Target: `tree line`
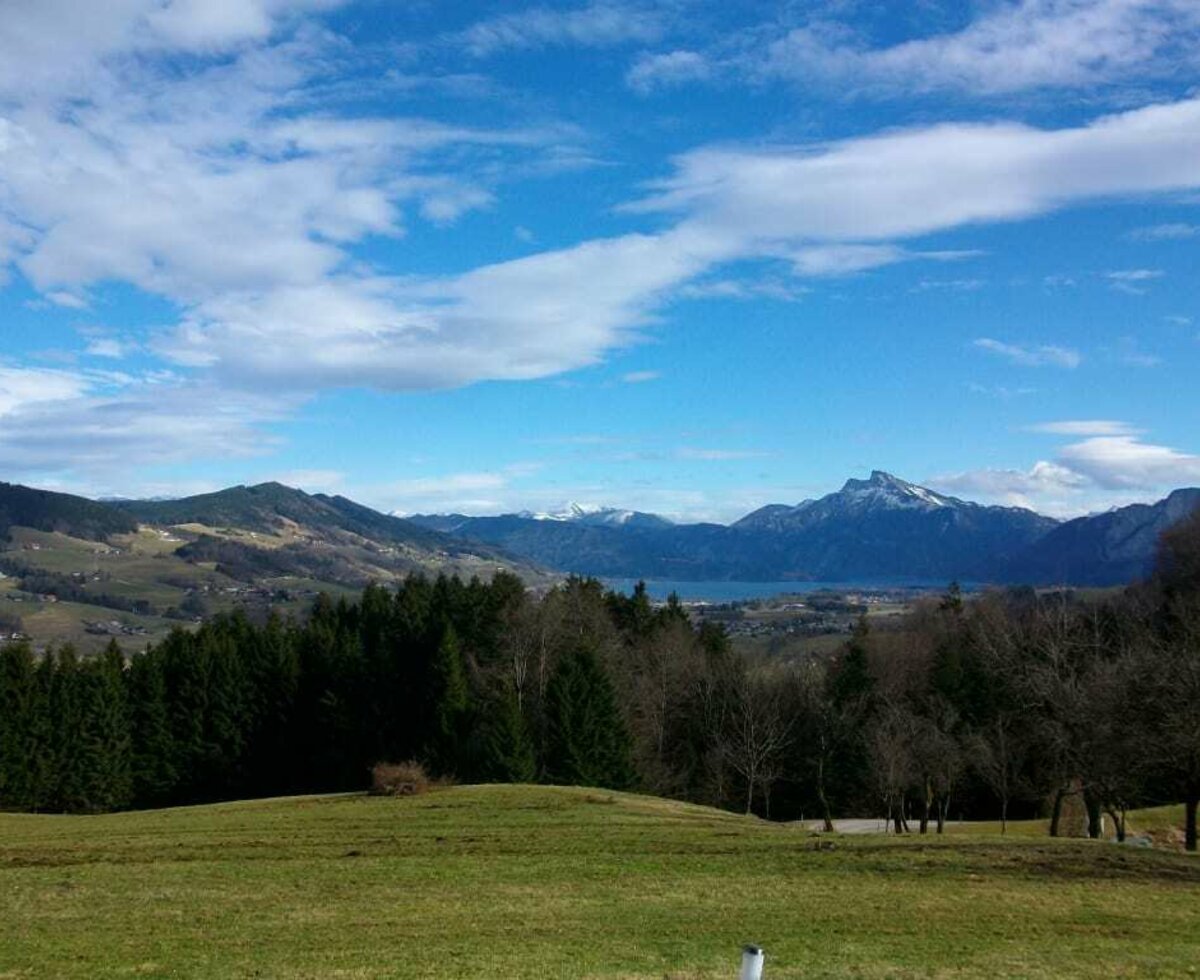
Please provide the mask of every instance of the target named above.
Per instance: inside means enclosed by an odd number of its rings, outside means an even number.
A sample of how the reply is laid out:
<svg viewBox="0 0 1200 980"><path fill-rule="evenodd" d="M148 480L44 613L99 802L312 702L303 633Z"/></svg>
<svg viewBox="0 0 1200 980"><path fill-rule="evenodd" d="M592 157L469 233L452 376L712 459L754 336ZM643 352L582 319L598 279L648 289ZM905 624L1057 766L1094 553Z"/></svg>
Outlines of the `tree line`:
<svg viewBox="0 0 1200 980"><path fill-rule="evenodd" d="M176 629L165 640L126 660L114 644L99 657L79 658L69 646L38 656L23 642L0 648L0 807L81 812L364 788L374 762L420 759L430 771L465 781L535 781L628 788L783 818L879 814L898 830L940 831L950 817L997 818L1045 813L1058 833L1065 804L1078 798L1095 835L1106 812L1123 836L1127 810L1150 803L1185 801L1187 845L1194 849L1200 789L1200 520L1198 516L1165 535L1155 577L1120 592L1092 595L1015 589L965 597L955 588L921 604L895 628L871 629L867 618L834 656L755 661L735 652L720 627L694 624L676 600L656 608L641 586L628 596L606 591L596 580L573 578L539 598L506 573L486 582L414 576L393 589L370 585L355 602L320 597L305 620L251 623L242 613L217 617L193 630Z"/></svg>

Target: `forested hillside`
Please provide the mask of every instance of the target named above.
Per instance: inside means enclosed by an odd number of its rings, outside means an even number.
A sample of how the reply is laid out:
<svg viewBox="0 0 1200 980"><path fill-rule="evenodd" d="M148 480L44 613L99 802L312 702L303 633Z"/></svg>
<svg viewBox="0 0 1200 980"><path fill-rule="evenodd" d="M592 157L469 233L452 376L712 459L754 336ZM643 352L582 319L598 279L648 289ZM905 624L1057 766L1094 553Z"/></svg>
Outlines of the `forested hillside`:
<svg viewBox="0 0 1200 980"><path fill-rule="evenodd" d="M305 621L252 626L242 615L222 616L191 633L180 629L127 664L117 650L82 663L68 647L38 660L24 644L9 644L0 655L0 803L21 809L90 810L365 787L372 763L418 758L433 772L466 781L527 781L624 787L783 817L882 814L903 828L939 829L947 816L992 817L1048 812L1057 831L1063 803L1077 797L1095 834L1104 810L1123 828L1123 812L1134 806L1181 800L1188 804L1190 847L1200 795L1200 516L1164 536L1156 580L1104 598L1011 589L966 599L955 589L921 607L896 630L874 633L864 624L833 658L754 662L734 653L719 628L694 628L678 603L653 608L642 589L627 598L578 577L536 599L515 577L500 574L490 583L412 577L395 590L370 586L357 603L320 598Z"/></svg>

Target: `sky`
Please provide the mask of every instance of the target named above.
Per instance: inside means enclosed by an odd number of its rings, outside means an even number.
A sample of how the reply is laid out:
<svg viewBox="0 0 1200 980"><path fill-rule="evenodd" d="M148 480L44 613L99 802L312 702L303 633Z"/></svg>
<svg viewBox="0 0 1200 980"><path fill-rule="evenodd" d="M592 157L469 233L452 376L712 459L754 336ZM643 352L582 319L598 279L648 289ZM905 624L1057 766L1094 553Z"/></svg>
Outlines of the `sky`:
<svg viewBox="0 0 1200 980"><path fill-rule="evenodd" d="M498 513L578 502L649 510L680 520L732 520L765 503L797 503L877 468L964 498L1074 516L1200 484L1200 261L1200 5L1193 0L923 0L891 5L862 0L492 3L361 0L3 0L0 45L0 479L98 496L168 496L268 480L349 496L385 511Z"/></svg>

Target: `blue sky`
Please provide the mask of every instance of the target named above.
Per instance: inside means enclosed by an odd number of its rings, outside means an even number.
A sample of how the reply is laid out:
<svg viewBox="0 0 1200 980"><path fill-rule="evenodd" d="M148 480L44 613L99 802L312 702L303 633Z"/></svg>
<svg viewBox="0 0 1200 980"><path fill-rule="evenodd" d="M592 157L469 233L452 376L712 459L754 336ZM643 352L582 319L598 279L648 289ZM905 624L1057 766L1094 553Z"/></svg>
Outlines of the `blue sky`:
<svg viewBox="0 0 1200 980"><path fill-rule="evenodd" d="M385 510L497 512L581 502L643 508L681 519L730 520L766 502L798 502L877 467L961 496L1069 515L1160 496L1175 486L1200 484L1200 402L1194 389L1200 341L1200 7L1192 0L991 0L976 2L640 3L618 0L537 5L316 0L12 0L0 22L0 478L98 495L174 494L271 479L344 494Z"/></svg>

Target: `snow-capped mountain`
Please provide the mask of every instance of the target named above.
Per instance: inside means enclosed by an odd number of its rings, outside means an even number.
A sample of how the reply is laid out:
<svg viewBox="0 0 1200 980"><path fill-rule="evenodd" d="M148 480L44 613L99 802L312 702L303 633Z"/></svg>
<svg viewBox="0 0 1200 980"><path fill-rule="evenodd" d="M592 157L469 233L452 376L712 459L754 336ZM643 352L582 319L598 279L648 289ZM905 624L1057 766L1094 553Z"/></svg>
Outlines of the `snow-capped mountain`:
<svg viewBox="0 0 1200 980"><path fill-rule="evenodd" d="M571 502L560 509L548 512L523 511L514 516L529 520L567 522L599 526L670 527L672 522L658 515L635 511L590 504Z"/></svg>
<svg viewBox="0 0 1200 980"><path fill-rule="evenodd" d="M967 581L1117 584L1149 567L1157 533L1200 500L1200 491L1178 492L1163 506L1137 508L1063 524L1025 509L983 505L946 495L876 470L866 479L849 479L839 491L794 505L773 504L760 508L730 526L710 524L673 524L662 518L630 510L572 505L547 513L510 514L496 517L418 516L410 520L423 526L490 543L556 569L590 575L688 580L799 581Z"/></svg>
<svg viewBox="0 0 1200 980"><path fill-rule="evenodd" d="M840 491L815 500L809 499L794 506L782 505L768 505L740 519L732 526L749 530L795 530L839 516L857 516L874 511L908 510L930 512L945 509L989 509L977 504L946 496L876 469L867 480L848 479ZM993 508L997 510L1014 510L1007 508Z"/></svg>

